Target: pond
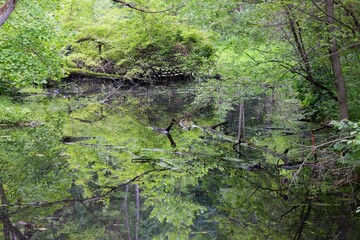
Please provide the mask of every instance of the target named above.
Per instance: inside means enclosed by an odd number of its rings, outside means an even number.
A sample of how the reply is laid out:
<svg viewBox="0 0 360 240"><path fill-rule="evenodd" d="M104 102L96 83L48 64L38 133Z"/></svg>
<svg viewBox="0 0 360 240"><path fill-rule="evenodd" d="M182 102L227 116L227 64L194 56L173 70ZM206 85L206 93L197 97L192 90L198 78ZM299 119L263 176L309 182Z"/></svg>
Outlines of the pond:
<svg viewBox="0 0 360 240"><path fill-rule="evenodd" d="M338 158L338 153L320 144L334 140L336 132L299 121L301 117L296 101L283 101L281 96L260 96L256 99L248 99L238 105L224 117L218 117L212 106L198 106L192 104L198 91L192 84L163 85L159 86L121 85L117 83L88 80L79 82L66 83L62 87L35 94L26 94L16 101L1 100L3 122L0 129L1 175L0 179L1 213L4 238L30 239L360 239L359 219L355 213L358 196L349 181L357 175L345 165L341 167L347 171L330 171Z"/></svg>

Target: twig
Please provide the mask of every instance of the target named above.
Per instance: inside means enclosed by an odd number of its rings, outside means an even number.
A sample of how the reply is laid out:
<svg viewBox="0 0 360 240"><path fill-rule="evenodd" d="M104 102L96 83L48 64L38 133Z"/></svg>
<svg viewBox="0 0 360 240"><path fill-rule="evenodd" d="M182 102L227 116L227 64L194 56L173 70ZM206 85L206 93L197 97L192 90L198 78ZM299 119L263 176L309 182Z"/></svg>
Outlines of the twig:
<svg viewBox="0 0 360 240"><path fill-rule="evenodd" d="M115 2L120 3L125 6L138 11L145 13L161 13L166 12L171 10L172 8L167 9L165 10L155 11L151 11L136 7L134 4L126 2L127 1L119 0L112 0Z"/></svg>

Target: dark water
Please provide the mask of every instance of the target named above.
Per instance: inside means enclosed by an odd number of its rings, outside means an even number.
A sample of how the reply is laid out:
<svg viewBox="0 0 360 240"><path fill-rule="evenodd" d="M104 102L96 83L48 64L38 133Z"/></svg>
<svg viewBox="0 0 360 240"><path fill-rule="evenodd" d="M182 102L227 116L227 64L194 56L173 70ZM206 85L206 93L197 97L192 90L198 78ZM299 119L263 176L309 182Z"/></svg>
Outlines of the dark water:
<svg viewBox="0 0 360 240"><path fill-rule="evenodd" d="M239 103L225 116L217 116L213 106L196 106L192 104L197 92L190 84L167 86L122 86L117 83L101 82L80 83L68 84L56 89L23 98L20 108L29 110L27 121L16 126L5 125L1 130L1 181L7 200L2 200L2 213L3 227L8 220L27 237L34 239L359 239L358 218L355 212L357 205L356 187L346 183L346 178L354 177L351 170L328 170L338 162L338 154L331 150L319 148L316 157L311 146L334 139L336 133L320 130L312 135L310 130L318 128L296 120L301 119L296 102L282 102L281 97L265 96L245 101L243 106ZM241 131L242 143L237 144Z"/></svg>

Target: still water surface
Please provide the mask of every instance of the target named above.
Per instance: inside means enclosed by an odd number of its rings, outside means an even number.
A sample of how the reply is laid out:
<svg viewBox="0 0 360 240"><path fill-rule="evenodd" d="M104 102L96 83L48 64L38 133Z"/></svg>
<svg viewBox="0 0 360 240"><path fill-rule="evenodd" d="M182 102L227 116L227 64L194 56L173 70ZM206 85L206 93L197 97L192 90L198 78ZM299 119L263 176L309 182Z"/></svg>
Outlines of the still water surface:
<svg viewBox="0 0 360 240"><path fill-rule="evenodd" d="M356 218L352 218L354 204L347 194L328 191L332 186L321 181L325 172L310 163L314 157L311 151L314 138L309 131L315 127L296 121L301 118L295 101L282 102L281 97L265 96L239 103L225 116L219 117L212 106L196 106L192 104L197 91L190 85L158 86L121 86L104 83L71 84L39 94L23 97L23 107L31 111L32 121L15 128L2 128L2 159L16 159L22 167L13 166L4 160L7 172L2 171L3 180L9 200L15 204L9 209L10 218L15 226L35 239L357 239ZM328 131L316 134L316 142L333 136Z"/></svg>

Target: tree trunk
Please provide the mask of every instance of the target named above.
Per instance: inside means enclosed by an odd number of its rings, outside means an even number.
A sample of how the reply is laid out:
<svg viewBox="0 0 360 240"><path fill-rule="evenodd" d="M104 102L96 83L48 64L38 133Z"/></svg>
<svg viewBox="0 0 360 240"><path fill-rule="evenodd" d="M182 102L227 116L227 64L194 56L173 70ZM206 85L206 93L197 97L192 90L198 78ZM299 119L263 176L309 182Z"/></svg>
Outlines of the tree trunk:
<svg viewBox="0 0 360 240"><path fill-rule="evenodd" d="M4 23L13 11L15 7L16 3L16 0L7 0L0 8L0 26Z"/></svg>
<svg viewBox="0 0 360 240"><path fill-rule="evenodd" d="M300 225L295 235L294 240L298 240L302 239L303 232L306 225L306 223L310 215L312 209L311 204L310 202L308 205L303 206L303 209L301 215L301 220ZM305 210L306 208L306 212Z"/></svg>
<svg viewBox="0 0 360 240"><path fill-rule="evenodd" d="M327 15L327 21L329 26L330 44L329 50L330 56L330 60L332 67L335 80L336 91L338 100L340 116L340 119L349 119L348 103L347 102L345 82L343 77L339 51L337 44L336 38L334 34L336 30L334 26L333 27L334 21L334 0L325 0L325 11Z"/></svg>

